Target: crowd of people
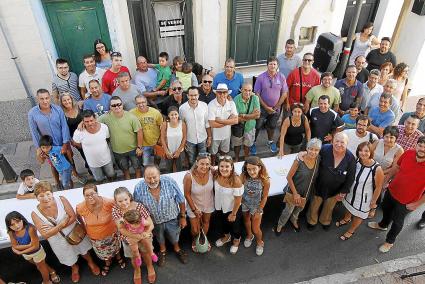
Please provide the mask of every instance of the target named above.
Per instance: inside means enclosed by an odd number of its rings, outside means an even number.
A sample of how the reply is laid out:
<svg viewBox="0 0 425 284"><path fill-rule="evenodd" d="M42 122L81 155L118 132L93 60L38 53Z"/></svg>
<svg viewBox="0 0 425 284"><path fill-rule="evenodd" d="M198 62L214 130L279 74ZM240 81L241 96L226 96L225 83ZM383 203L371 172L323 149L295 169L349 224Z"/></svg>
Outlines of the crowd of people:
<svg viewBox="0 0 425 284"><path fill-rule="evenodd" d="M137 71L133 74L123 65L120 52L111 52L103 41L95 40L93 54L83 57L85 69L79 76L69 70L68 60L56 60L57 73L52 80L52 94L46 89L38 89L36 96L38 103L27 115L38 161L50 163L57 190L73 188L73 179L83 183L83 201L73 209L66 197L53 195L54 188L49 182L37 180L30 168L22 171L18 199L36 198L38 203L31 216L33 225L18 212L12 212L5 218L13 251L36 265L45 283L58 283L61 279L45 261L46 256L36 232L48 241L61 264L71 267L73 283L79 282L80 277L77 259L82 255L94 275L107 275L114 260L122 269L127 265L123 257L131 258L134 271L134 283L141 283L141 263L146 263L149 283L156 282L154 263L163 267L167 259L166 238L171 243L176 256L183 264L188 262L188 255L179 245L180 231L186 227L188 216L192 238L191 250L195 253L208 253L212 247L208 234L211 220L221 223L222 236L214 242L217 248L230 242L230 254L236 254L244 235L243 246L249 249L255 239L255 254L261 257L265 246L260 225L270 186L269 170L257 156L258 136L262 129L266 129L268 150L279 158L285 155L298 153L287 175L287 186L283 189L285 205L273 229L276 236L281 235L288 221L295 231L300 231L299 216L306 206L307 229L312 230L319 224L327 231L333 224L338 227L347 225L347 231L339 238L344 241L352 238L364 219L374 218L377 206L381 206L383 213L381 222L368 222L369 228L385 231L389 229L385 242L378 249L384 253L390 250L403 227L405 216L425 202L425 97L418 100L415 112L403 113L408 90L408 65L396 62L396 57L390 50L391 40L385 37L380 40L372 35L373 25L368 23L356 37L344 78L335 81L331 72L320 73L313 68L314 54L306 53L301 57L295 53L295 42L291 39L286 41L284 54L267 59L267 69L251 83L235 70L235 61L230 58L225 61L223 72L217 73L200 68L202 74L194 74L192 65L177 55L170 66L167 52L160 52L157 64L150 64L143 56L137 57ZM96 184L117 179L116 169L122 170L124 179L130 179L132 170L136 178L145 178L136 185L133 195L126 187L117 188L112 199L99 195ZM95 182L89 182L75 169L72 147L78 150ZM172 178L161 173L180 171L187 169L182 190ZM331 214L340 200L346 209L344 217L334 223ZM91 248L104 265L99 268L88 252ZM244 159L241 174L236 173L234 163ZM417 227L425 228L425 211ZM153 237L159 243L159 251L153 251ZM279 127L280 135L277 142L275 132ZM165 169L160 168L161 161L165 161Z"/></svg>

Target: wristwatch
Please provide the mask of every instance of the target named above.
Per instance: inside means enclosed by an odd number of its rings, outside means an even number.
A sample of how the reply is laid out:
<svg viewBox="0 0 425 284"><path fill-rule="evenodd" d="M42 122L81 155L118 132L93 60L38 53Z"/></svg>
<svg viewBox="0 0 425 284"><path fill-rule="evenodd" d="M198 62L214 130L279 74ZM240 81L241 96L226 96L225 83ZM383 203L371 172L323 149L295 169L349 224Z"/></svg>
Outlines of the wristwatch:
<svg viewBox="0 0 425 284"><path fill-rule="evenodd" d="M143 146L137 146L137 149L142 150L143 150Z"/></svg>
<svg viewBox="0 0 425 284"><path fill-rule="evenodd" d="M184 214L180 213L178 215L179 218L186 218L186 214L182 213Z"/></svg>

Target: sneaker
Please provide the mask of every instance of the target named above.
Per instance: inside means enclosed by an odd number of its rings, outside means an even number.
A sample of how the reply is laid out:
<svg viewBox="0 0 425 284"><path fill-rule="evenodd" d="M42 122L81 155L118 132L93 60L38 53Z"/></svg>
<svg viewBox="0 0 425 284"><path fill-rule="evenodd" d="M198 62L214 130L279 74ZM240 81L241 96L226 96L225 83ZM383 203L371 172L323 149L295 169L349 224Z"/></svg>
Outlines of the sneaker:
<svg viewBox="0 0 425 284"><path fill-rule="evenodd" d="M252 242L254 239L254 235L251 236L253 237L249 238L251 239L245 238L244 242L244 246L245 248L249 248L251 246Z"/></svg>
<svg viewBox="0 0 425 284"><path fill-rule="evenodd" d="M264 245L260 246L262 245L257 245L256 248L256 254L257 256L261 256L263 254L264 250Z"/></svg>
<svg viewBox="0 0 425 284"><path fill-rule="evenodd" d="M240 238L238 239L234 239L230 248L230 253L232 254L236 254L238 250L240 242ZM238 243L237 245L233 244L235 243L236 240Z"/></svg>
<svg viewBox="0 0 425 284"><path fill-rule="evenodd" d="M368 227L374 229L383 231L387 231L387 228L384 228L380 227L378 222L369 222L368 225Z"/></svg>
<svg viewBox="0 0 425 284"><path fill-rule="evenodd" d="M276 143L271 141L271 142L268 143L270 150L272 153L276 153L278 151Z"/></svg>
<svg viewBox="0 0 425 284"><path fill-rule="evenodd" d="M249 151L250 149L250 155L255 156L257 153L256 145L254 144L250 147Z"/></svg>
<svg viewBox="0 0 425 284"><path fill-rule="evenodd" d="M390 251L393 246L393 244L386 243L382 244L379 248L379 251L382 253L386 253Z"/></svg>

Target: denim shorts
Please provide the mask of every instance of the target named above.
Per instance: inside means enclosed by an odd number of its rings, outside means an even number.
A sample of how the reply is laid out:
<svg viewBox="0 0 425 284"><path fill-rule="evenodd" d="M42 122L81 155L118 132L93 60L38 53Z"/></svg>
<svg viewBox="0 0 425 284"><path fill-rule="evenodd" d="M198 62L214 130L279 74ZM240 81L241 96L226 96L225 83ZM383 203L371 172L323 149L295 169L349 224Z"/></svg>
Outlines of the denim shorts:
<svg viewBox="0 0 425 284"><path fill-rule="evenodd" d="M191 167L195 162L197 157L200 153L205 153L207 152L206 141L205 139L205 141L195 144L187 141L185 147L186 154L188 155L189 163Z"/></svg>
<svg viewBox="0 0 425 284"><path fill-rule="evenodd" d="M276 129L278 127L277 123L280 115L280 111L277 111L273 113L269 114L265 109L261 107L261 112L260 116L261 117L256 120L256 127L257 131L258 131L264 127L267 129L272 130Z"/></svg>
<svg viewBox="0 0 425 284"><path fill-rule="evenodd" d="M115 172L112 161L107 164L101 167L90 167L90 169L96 181L101 181L105 179L105 175L108 178L114 178L115 176Z"/></svg>
<svg viewBox="0 0 425 284"><path fill-rule="evenodd" d="M138 158L136 154L136 150L134 150L124 153L113 153L116 162L119 168L124 171L129 170L130 166L130 162L134 169L137 169L141 167L140 159Z"/></svg>
<svg viewBox="0 0 425 284"><path fill-rule="evenodd" d="M143 146L143 166L153 165L154 163L154 147L152 146Z"/></svg>
<svg viewBox="0 0 425 284"><path fill-rule="evenodd" d="M60 177L62 186L64 190L72 188L71 187L71 181L72 167L68 168L70 169L66 169L60 172L58 172Z"/></svg>
<svg viewBox="0 0 425 284"><path fill-rule="evenodd" d="M178 218L159 224L155 224L154 226L153 233L157 240L159 244L164 244L165 242L165 234L167 234L167 237L169 241L173 244L177 243L179 241L179 237L181 229L180 227Z"/></svg>

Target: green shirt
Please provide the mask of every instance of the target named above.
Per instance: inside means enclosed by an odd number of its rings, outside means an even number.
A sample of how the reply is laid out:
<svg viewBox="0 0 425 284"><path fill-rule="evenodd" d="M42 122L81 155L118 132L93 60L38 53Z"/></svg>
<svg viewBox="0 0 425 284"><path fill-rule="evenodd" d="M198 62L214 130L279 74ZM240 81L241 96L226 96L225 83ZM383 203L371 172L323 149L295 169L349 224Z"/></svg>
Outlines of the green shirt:
<svg viewBox="0 0 425 284"><path fill-rule="evenodd" d="M141 127L140 123L136 116L124 110L124 115L120 118L118 118L111 112L103 115L99 117L98 121L105 124L108 126L110 133L110 139L113 153L126 153L135 150L137 146L137 133Z"/></svg>
<svg viewBox="0 0 425 284"><path fill-rule="evenodd" d="M163 121L163 118L160 112L156 109L150 106L146 113L141 112L138 108L131 109L130 113L134 114L139 120L141 124L143 131L143 146L152 146L156 145L160 137L160 127Z"/></svg>
<svg viewBox="0 0 425 284"><path fill-rule="evenodd" d="M246 103L242 98L242 94L238 94L234 99L234 103L235 103L238 114L251 114L254 110L259 109L260 109L260 105L258 96L254 94L251 95L252 101L248 111L247 110L249 103L249 99ZM247 121L246 120L244 128L245 132L248 132L255 128L256 122L255 118Z"/></svg>
<svg viewBox="0 0 425 284"><path fill-rule="evenodd" d="M324 88L322 85L318 85L311 88L307 93L307 98L310 103L310 108L317 107L318 107L318 100L320 96L324 95L328 95L330 99L330 100L329 104L331 108L333 108L341 103L341 99L340 92L336 88L332 86L328 88Z"/></svg>
<svg viewBox="0 0 425 284"><path fill-rule="evenodd" d="M162 90L166 90L169 88L170 84L171 77L172 73L170 67L168 66L163 67L158 64L155 64L155 69L158 71L157 76L157 85L158 87L162 80L166 80L166 84L160 89Z"/></svg>

